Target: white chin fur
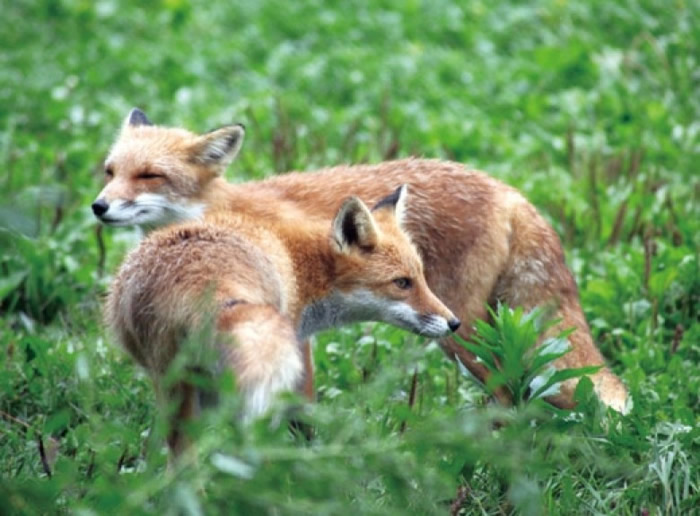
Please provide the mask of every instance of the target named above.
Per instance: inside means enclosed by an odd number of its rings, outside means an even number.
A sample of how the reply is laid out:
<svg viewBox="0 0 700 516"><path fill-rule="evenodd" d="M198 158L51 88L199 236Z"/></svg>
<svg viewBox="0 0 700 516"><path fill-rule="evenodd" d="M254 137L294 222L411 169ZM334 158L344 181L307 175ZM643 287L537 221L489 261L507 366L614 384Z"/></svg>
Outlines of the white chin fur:
<svg viewBox="0 0 700 516"><path fill-rule="evenodd" d="M389 307L388 314L386 321L390 323L426 337L435 338L439 338L448 335L451 331L445 318L434 314L422 317L407 304L395 302Z"/></svg>
<svg viewBox="0 0 700 516"><path fill-rule="evenodd" d="M447 336L452 332L446 319L440 316L435 315L431 315L428 319L422 326L419 331L420 334L427 337L436 338Z"/></svg>
<svg viewBox="0 0 700 516"><path fill-rule="evenodd" d="M354 322L369 321L377 321L384 322L429 338L438 338L451 333L446 319L437 315L422 316L407 303L379 297L369 290L359 290L347 293L336 292L304 309L297 332L301 340L321 330Z"/></svg>
<svg viewBox="0 0 700 516"><path fill-rule="evenodd" d="M104 223L111 226L133 226L160 227L176 222L201 218L205 206L201 203L191 203L181 202L175 203L163 195L157 194L141 194L132 201L127 201L120 199L113 200L110 204L108 210L99 219Z"/></svg>

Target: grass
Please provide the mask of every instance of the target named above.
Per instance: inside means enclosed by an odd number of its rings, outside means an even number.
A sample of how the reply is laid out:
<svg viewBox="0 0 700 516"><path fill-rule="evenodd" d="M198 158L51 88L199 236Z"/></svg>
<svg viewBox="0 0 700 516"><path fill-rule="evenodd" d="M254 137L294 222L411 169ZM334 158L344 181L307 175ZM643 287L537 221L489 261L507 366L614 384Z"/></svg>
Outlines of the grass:
<svg viewBox="0 0 700 516"><path fill-rule="evenodd" d="M570 344L567 338L574 329L566 330L553 337L544 338L545 332L561 320L548 320L548 316L544 307L537 307L526 314L520 306L514 310L499 303L495 311L489 307L490 323L479 319L475 323L475 331L470 341L462 340L462 344L473 353L490 373L488 380L484 386L491 395L499 388L503 388L516 407L552 395L559 393L559 386L562 382L591 375L600 370L602 366L587 366L573 369L569 368L557 370L552 363L570 351ZM465 368L459 367L468 376L470 372ZM590 390L593 386L589 384L586 388Z"/></svg>
<svg viewBox="0 0 700 516"><path fill-rule="evenodd" d="M357 514L510 513L688 514L700 504L699 441L700 327L698 323L700 220L697 156L700 149L698 71L700 6L695 2L662 0L497 2L242 2L238 4L169 0L149 3L21 0L4 6L0 46L0 371L0 506L9 513L174 513ZM485 395L432 345L386 326L360 325L322 334L315 347L319 402L297 414L315 425L317 436L311 445L294 440L283 422L298 403L287 399L272 416L246 431L229 421L236 399L230 378L222 378L223 406L190 429L198 436L199 462L168 472L163 451L163 429L148 380L110 341L99 320L99 306L111 274L136 235L126 230L97 229L88 207L100 187L101 162L123 117L133 105L141 107L157 122L203 130L240 120L248 129L242 154L229 173L231 180L255 179L290 169L309 169L344 162L370 162L415 154L470 163L521 189L560 233L593 334L611 366L626 382L636 403L628 416L602 412L584 383L579 391L580 411L564 417L531 402L510 410L485 404Z"/></svg>

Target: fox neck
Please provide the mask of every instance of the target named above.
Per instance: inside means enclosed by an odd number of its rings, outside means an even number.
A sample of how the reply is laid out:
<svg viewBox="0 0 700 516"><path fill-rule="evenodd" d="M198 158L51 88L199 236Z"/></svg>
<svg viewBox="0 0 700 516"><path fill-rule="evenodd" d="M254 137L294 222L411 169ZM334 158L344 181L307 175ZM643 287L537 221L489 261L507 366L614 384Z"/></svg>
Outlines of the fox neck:
<svg viewBox="0 0 700 516"><path fill-rule="evenodd" d="M216 177L208 183L200 195L206 206L207 212L211 212L235 207L237 211L249 209L254 203L251 202L250 197L244 196L241 188L234 184L230 183L222 177Z"/></svg>
<svg viewBox="0 0 700 516"><path fill-rule="evenodd" d="M380 311L375 297L369 291L357 291L349 293L343 293L332 288L325 296L317 298L306 305L301 312L297 326L297 338L303 340L320 331L331 328L357 322L377 320L376 314Z"/></svg>
<svg viewBox="0 0 700 516"><path fill-rule="evenodd" d="M344 297L334 286L336 271L336 254L331 248L331 241L327 224L302 224L298 223L283 227L280 236L287 249L292 268L292 275L295 280L292 290L288 295L289 303L288 308L290 318L293 322L298 338L305 339L317 332L332 327L336 327L356 319L344 302Z"/></svg>
<svg viewBox="0 0 700 516"><path fill-rule="evenodd" d="M303 220L306 214L295 204L283 198L276 192L263 183L247 184L238 184L230 183L221 177L215 177L204 189L199 196L204 203L207 213L223 210L230 210L263 220L278 221L281 213Z"/></svg>

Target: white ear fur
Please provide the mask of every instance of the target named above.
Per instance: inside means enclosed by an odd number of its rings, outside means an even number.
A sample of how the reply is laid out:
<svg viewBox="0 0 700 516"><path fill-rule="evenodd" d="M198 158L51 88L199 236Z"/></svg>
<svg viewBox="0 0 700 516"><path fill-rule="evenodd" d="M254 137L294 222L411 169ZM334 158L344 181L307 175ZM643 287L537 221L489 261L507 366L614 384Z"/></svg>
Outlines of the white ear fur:
<svg viewBox="0 0 700 516"><path fill-rule="evenodd" d="M398 225L402 228L405 217L408 193L408 184L403 184L397 188L394 192L379 201L372 209L372 211L383 209L392 208L394 212Z"/></svg>
<svg viewBox="0 0 700 516"><path fill-rule="evenodd" d="M395 206L395 215L398 225L402 228L405 218L406 211L408 192L408 185L403 183L398 189L398 199Z"/></svg>
<svg viewBox="0 0 700 516"><path fill-rule="evenodd" d="M354 246L362 248L370 248L375 246L377 242L379 233L370 210L367 207L359 198L354 196L346 199L333 220L332 229L332 237L339 251L346 253Z"/></svg>
<svg viewBox="0 0 700 516"><path fill-rule="evenodd" d="M243 124L236 124L223 127L202 135L199 140L195 145L193 152L193 159L203 164L219 166L225 168L235 159L241 148L244 140L245 130Z"/></svg>

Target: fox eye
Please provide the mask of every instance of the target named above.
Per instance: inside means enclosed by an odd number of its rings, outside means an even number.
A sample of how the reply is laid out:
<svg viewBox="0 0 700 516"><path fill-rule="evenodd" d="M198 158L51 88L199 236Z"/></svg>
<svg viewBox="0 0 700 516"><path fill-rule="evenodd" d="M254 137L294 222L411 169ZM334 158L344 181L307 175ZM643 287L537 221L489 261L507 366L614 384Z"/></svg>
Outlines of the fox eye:
<svg viewBox="0 0 700 516"><path fill-rule="evenodd" d="M137 178L140 179L154 179L164 177L160 174L158 174L150 172L143 172L139 174L138 174Z"/></svg>
<svg viewBox="0 0 700 516"><path fill-rule="evenodd" d="M403 290L407 290L411 288L413 283L411 279L407 277L401 277L394 279L393 282L399 289Z"/></svg>
<svg viewBox="0 0 700 516"><path fill-rule="evenodd" d="M106 177L111 178L114 176L114 173L112 168L110 167L106 167L104 171Z"/></svg>

